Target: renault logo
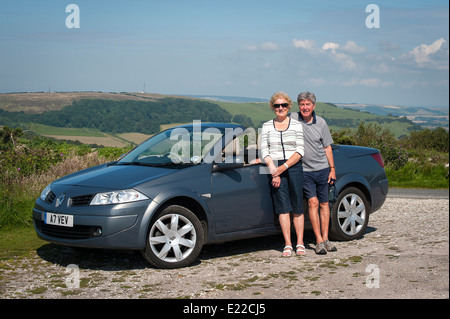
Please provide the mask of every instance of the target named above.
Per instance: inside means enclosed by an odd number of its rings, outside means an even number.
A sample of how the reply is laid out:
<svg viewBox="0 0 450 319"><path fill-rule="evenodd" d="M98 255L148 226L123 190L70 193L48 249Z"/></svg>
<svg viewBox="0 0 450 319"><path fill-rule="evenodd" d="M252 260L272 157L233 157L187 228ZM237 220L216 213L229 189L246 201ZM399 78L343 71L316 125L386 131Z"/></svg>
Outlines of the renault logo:
<svg viewBox="0 0 450 319"><path fill-rule="evenodd" d="M57 207L61 206L65 199L65 195L64 193L60 195L57 199L55 205L55 207Z"/></svg>

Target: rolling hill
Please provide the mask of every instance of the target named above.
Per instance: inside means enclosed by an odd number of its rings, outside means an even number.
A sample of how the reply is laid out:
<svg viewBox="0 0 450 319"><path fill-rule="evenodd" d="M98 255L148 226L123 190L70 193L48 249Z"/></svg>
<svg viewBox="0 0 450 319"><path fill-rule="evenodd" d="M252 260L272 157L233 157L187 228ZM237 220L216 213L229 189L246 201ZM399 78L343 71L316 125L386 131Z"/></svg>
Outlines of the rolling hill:
<svg viewBox="0 0 450 319"><path fill-rule="evenodd" d="M359 104L357 103L334 103L337 107L346 109L357 110L364 112L368 112L376 115L389 116L395 116L399 117L403 116L415 123L428 128L433 128L440 127L449 128L449 109L444 107L439 108L437 107L417 107L409 106L387 105Z"/></svg>
<svg viewBox="0 0 450 319"><path fill-rule="evenodd" d="M74 139L102 145L136 143L167 126L190 122L194 119L209 121L235 122L260 128L262 123L274 117L267 102L254 102L250 99L237 103L235 99L227 100L224 96L219 99L190 97L143 93L66 92L43 93L14 93L0 94L0 125L19 126L35 131L39 134L64 139ZM419 129L418 125L405 118L372 114L364 111L338 107L331 103L319 103L316 108L316 113L326 119L331 129L337 131L347 127L357 128L361 121L378 123L384 128L390 129L397 137L407 135L409 131ZM298 111L295 104L292 111Z"/></svg>

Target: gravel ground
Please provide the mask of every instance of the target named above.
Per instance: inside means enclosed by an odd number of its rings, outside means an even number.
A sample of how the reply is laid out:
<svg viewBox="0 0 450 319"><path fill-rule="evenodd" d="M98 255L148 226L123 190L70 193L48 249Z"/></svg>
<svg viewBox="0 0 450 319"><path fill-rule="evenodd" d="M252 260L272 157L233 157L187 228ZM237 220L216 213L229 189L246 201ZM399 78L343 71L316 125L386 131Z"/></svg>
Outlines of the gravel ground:
<svg viewBox="0 0 450 319"><path fill-rule="evenodd" d="M315 241L312 232L306 231L307 257L280 258L283 245L281 235L216 245L205 246L197 262L189 268L170 270L162 270L151 268L138 253L115 251L79 251L47 243L28 255L17 259L0 261L0 299L13 299L42 298L46 299L153 298L238 299L354 298L413 298L449 299L449 199L445 198L410 198L388 197L382 209L372 215L366 233L362 239L349 242L337 242L338 251L324 255L316 255L313 250Z"/></svg>

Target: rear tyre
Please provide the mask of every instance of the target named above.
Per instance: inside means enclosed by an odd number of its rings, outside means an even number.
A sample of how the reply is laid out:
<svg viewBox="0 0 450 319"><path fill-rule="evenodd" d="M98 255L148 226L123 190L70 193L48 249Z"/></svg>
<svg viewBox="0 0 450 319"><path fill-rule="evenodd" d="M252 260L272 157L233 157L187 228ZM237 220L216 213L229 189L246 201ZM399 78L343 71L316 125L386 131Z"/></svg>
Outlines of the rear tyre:
<svg viewBox="0 0 450 319"><path fill-rule="evenodd" d="M361 238L365 232L368 224L370 211L368 200L362 191L355 187L350 187L341 191L336 202L331 209L331 218L330 237L335 240L341 240L348 241Z"/></svg>
<svg viewBox="0 0 450 319"><path fill-rule="evenodd" d="M154 217L150 225L145 249L142 253L145 259L158 268L165 268L169 269L185 267L191 264L198 256L202 248L204 241L204 233L200 222L196 215L186 208L178 205L172 205L165 208Z"/></svg>

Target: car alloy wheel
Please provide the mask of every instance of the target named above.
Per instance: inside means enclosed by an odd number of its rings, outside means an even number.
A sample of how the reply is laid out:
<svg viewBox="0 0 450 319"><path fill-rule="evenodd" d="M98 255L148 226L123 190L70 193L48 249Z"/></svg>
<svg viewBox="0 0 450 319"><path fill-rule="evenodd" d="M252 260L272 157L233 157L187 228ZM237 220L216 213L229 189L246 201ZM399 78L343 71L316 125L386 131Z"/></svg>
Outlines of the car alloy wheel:
<svg viewBox="0 0 450 319"><path fill-rule="evenodd" d="M369 204L364 194L357 188L351 187L343 190L339 195L337 201L331 210L331 227L330 231L333 238L340 240L351 240L361 238L366 230L369 218Z"/></svg>
<svg viewBox="0 0 450 319"><path fill-rule="evenodd" d="M202 247L203 241L203 232L201 224L197 217L189 210L181 206L174 205L164 208L151 223L148 235L146 248L143 253L145 258L153 265L160 268L176 268L188 266L198 255Z"/></svg>

